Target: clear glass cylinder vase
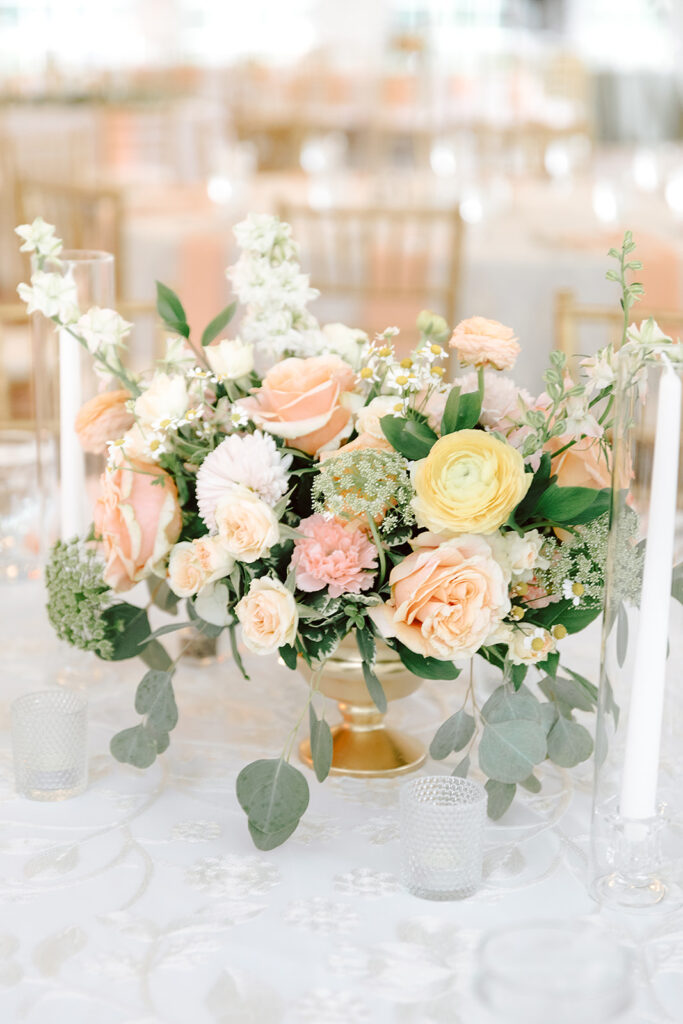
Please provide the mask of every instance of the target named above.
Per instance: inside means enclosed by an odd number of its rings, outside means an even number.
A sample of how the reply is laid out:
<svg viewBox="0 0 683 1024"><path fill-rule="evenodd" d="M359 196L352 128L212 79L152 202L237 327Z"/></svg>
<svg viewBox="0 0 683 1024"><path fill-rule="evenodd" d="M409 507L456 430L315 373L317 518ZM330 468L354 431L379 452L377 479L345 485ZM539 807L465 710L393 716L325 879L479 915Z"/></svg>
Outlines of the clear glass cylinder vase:
<svg viewBox="0 0 683 1024"><path fill-rule="evenodd" d="M628 346L620 353L615 411L612 497L607 559L600 688L596 740L592 846L593 893L600 901L622 908L650 907L679 901L680 891L675 879L683 862L683 692L683 475L680 470L683 363L668 359L664 345L648 357Z"/></svg>
<svg viewBox="0 0 683 1024"><path fill-rule="evenodd" d="M66 541L86 533L91 520L97 478L103 467L103 457L84 452L75 430L75 419L83 403L103 389L95 373L92 357L67 328L57 326L51 319L37 313L32 316L33 358L39 481L42 499L41 534L45 553L57 536ZM114 256L106 252L86 250L63 250L58 262L49 262L44 269L71 277L75 284L78 308L83 314L93 307L112 308L115 297Z"/></svg>

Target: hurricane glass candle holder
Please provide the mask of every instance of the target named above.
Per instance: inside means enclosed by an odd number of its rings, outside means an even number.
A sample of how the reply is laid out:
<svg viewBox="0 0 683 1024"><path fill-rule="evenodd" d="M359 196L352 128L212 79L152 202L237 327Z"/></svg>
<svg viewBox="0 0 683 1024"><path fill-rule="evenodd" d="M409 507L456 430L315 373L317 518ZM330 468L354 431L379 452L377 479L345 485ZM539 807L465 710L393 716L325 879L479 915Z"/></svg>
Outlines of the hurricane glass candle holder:
<svg viewBox="0 0 683 1024"><path fill-rule="evenodd" d="M460 899L471 895L480 887L482 876L484 831L486 816L486 793L482 785L474 781L451 776L424 776L413 780L402 788L400 801L401 817L402 879L408 891L419 897L436 900Z"/></svg>
<svg viewBox="0 0 683 1024"><path fill-rule="evenodd" d="M74 691L61 689L29 693L15 700L11 707L11 727L16 791L20 795L34 800L56 801L76 796L85 790L87 783L87 699Z"/></svg>

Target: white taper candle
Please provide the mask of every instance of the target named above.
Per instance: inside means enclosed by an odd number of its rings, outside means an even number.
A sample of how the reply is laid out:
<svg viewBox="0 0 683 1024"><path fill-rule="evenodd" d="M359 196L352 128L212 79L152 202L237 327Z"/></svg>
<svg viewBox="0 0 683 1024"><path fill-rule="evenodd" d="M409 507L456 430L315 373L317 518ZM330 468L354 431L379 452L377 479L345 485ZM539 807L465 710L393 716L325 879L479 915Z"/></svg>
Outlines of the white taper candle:
<svg viewBox="0 0 683 1024"><path fill-rule="evenodd" d="M85 456L75 431L75 420L82 402L80 344L66 329L59 331L59 409L60 431L60 535L62 540L68 540L81 533L85 526L83 511L85 496Z"/></svg>
<svg viewBox="0 0 683 1024"><path fill-rule="evenodd" d="M660 377L642 592L632 680L630 707L621 788L620 813L623 818L640 820L655 816L657 805L657 791L665 686L669 619L677 503L682 390L680 378L668 362Z"/></svg>

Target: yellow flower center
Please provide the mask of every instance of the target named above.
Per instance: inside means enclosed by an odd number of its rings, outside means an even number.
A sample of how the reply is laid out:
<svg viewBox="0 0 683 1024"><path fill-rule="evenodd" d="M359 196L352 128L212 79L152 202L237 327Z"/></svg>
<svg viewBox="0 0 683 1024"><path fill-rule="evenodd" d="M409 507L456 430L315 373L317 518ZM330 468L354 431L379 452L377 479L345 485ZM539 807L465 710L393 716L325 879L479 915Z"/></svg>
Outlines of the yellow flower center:
<svg viewBox="0 0 683 1024"><path fill-rule="evenodd" d="M552 627L551 631L554 638L559 640L567 636L567 629L561 624L557 624Z"/></svg>
<svg viewBox="0 0 683 1024"><path fill-rule="evenodd" d="M532 640L531 645L532 649L536 652L542 651L544 647L544 640L540 637L536 637Z"/></svg>
<svg viewBox="0 0 683 1024"><path fill-rule="evenodd" d="M401 361L400 366L404 368L409 368L413 365L413 361L410 357L406 357Z"/></svg>
<svg viewBox="0 0 683 1024"><path fill-rule="evenodd" d="M572 592L575 596L580 597L584 594L585 587L582 584L577 582L572 585Z"/></svg>
<svg viewBox="0 0 683 1024"><path fill-rule="evenodd" d="M373 370L369 367L365 367L360 371L360 375L362 379L370 379L373 375Z"/></svg>

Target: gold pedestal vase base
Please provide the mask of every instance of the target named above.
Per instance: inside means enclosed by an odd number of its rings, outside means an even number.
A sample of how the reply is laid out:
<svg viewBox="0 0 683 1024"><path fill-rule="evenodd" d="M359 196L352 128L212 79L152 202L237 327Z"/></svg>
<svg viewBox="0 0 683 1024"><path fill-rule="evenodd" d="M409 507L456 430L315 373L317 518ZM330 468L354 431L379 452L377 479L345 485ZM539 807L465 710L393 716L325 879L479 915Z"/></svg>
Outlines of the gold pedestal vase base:
<svg viewBox="0 0 683 1024"><path fill-rule="evenodd" d="M362 672L362 663L353 635L343 639L337 650L326 662L319 688L321 693L337 702L343 721L331 729L333 737L333 754L330 774L360 777L390 777L414 771L426 761L426 750L418 740L400 731L386 727L383 716L369 696ZM389 701L406 697L418 689L422 681L407 670L393 650L378 642L377 658L374 668ZM310 740L304 740L299 747L300 759L312 767ZM311 676L310 669L302 665L302 672L308 680Z"/></svg>

